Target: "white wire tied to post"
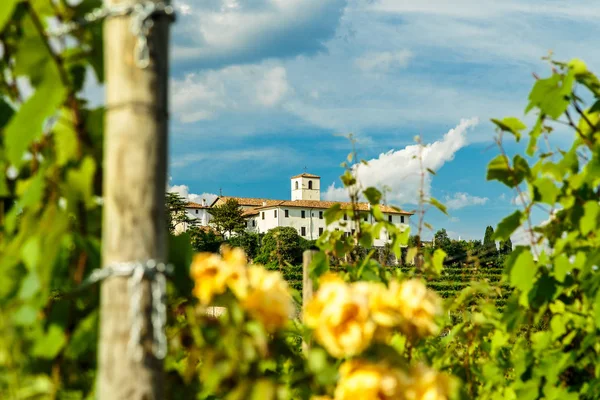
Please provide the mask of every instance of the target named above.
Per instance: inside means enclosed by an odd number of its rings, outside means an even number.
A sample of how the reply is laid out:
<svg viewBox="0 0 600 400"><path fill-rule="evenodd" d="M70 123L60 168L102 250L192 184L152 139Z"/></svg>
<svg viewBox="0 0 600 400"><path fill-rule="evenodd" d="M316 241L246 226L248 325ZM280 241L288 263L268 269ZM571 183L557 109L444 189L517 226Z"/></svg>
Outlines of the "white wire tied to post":
<svg viewBox="0 0 600 400"><path fill-rule="evenodd" d="M175 21L175 11L173 6L160 2L146 1L142 3L121 3L106 7L99 8L92 11L80 19L67 22L57 28L47 32L48 36L55 37L61 37L69 34L84 26L110 18L116 17L131 16L131 22L130 29L132 34L137 37L135 49L135 56L136 64L139 68L144 69L148 67L150 62L150 50L148 44L148 37L154 24L153 17L162 15L168 17L171 22Z"/></svg>
<svg viewBox="0 0 600 400"><path fill-rule="evenodd" d="M124 262L111 264L106 267L94 270L82 285L86 286L96 283L111 277L129 277L128 288L130 300L129 315L131 325L128 346L128 353L135 360L140 362L143 358L142 333L144 315L142 311L142 283L145 278L151 280L151 299L152 303L151 320L152 336L153 340L152 349L154 356L158 359L164 359L167 352L167 342L165 330L167 316L165 303L166 291L166 279L165 274L170 274L174 268L170 264L158 263L154 260L149 260L144 263L140 262Z"/></svg>

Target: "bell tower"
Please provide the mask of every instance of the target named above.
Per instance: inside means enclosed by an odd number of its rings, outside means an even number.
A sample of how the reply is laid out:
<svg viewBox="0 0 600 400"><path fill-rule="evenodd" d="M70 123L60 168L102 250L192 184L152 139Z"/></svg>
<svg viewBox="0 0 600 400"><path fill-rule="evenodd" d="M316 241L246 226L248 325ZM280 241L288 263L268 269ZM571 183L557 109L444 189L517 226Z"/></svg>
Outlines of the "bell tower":
<svg viewBox="0 0 600 400"><path fill-rule="evenodd" d="M320 177L316 175L310 174L305 172L299 175L293 176L291 179L291 200L307 200L320 201Z"/></svg>

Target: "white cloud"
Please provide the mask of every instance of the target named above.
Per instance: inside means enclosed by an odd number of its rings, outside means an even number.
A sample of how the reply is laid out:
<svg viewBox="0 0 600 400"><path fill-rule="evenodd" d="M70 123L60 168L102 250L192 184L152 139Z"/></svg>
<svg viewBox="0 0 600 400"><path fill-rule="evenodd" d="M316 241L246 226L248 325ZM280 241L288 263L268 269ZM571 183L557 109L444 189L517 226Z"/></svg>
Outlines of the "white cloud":
<svg viewBox="0 0 600 400"><path fill-rule="evenodd" d="M448 209L458 209L474 205L484 205L490 199L486 197L473 196L463 192L458 192L451 196L446 196L444 203Z"/></svg>
<svg viewBox="0 0 600 400"><path fill-rule="evenodd" d="M293 91L287 80L286 68L280 66L268 63L259 65L230 66L217 71L210 71L188 74L185 78L172 80L171 85L172 106L176 116L181 122L186 123L212 119L225 112L244 112L276 107Z"/></svg>
<svg viewBox="0 0 600 400"><path fill-rule="evenodd" d="M392 52L390 51L376 52L368 53L356 59L355 63L358 68L364 71L371 71L386 72L394 68L401 68L406 67L413 55L409 50L401 50Z"/></svg>
<svg viewBox="0 0 600 400"><path fill-rule="evenodd" d="M385 187L390 189L386 196L386 202L391 203L402 204L406 203L413 204L418 204L418 193L421 183L421 163L419 159L419 145L410 145L401 150L392 150L386 153L382 153L378 158L368 160L368 165L358 164L355 169L361 187L375 186L381 189ZM478 123L477 118L462 120L459 125L447 132L441 140L423 146L421 154L423 168L436 170L454 158L455 153L467 144L467 130ZM348 197L346 189L331 183L324 195L327 200L346 200ZM431 183L429 174L425 171L424 182L424 191L429 194Z"/></svg>
<svg viewBox="0 0 600 400"><path fill-rule="evenodd" d="M210 151L203 151L184 154L178 156L171 161L171 168L182 168L191 166L195 164L206 163L211 164L213 171L220 166L232 164L246 163L250 161L256 162L260 161L262 166L268 166L286 161L291 162L297 160L297 155L293 150L283 147L264 147L262 148L234 149L235 150L222 150L218 152Z"/></svg>
<svg viewBox="0 0 600 400"><path fill-rule="evenodd" d="M455 222L460 222L460 219L457 217L451 217L449 218L450 222L457 223Z"/></svg>
<svg viewBox="0 0 600 400"><path fill-rule="evenodd" d="M202 204L203 200L209 205L218 197L216 194L210 193L204 193L200 194L190 193L188 185L174 185L167 188L169 192L177 193L186 200L200 204Z"/></svg>
<svg viewBox="0 0 600 400"><path fill-rule="evenodd" d="M346 6L346 0L261 0L247 1L225 0L186 0L183 16L175 27L173 55L176 62L183 63L191 62L212 68L235 64L253 62L275 57L281 58L294 57L300 54L313 54L325 49L324 42L334 36L337 26Z"/></svg>

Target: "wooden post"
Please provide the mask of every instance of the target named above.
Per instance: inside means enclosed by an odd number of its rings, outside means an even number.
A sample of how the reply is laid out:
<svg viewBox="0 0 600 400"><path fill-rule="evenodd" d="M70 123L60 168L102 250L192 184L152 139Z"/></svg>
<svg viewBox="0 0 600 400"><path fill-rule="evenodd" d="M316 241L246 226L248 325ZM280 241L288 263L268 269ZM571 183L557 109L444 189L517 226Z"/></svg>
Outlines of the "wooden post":
<svg viewBox="0 0 600 400"><path fill-rule="evenodd" d="M103 194L104 199L102 245L103 266L119 262L155 260L164 262L167 253L166 244L165 196L167 156L167 96L169 19L161 14L155 18L148 41L150 52L150 63L145 69L137 66L135 48L138 38L131 33L131 16L109 18L104 23L104 60L106 84L106 101L104 157ZM128 277L112 277L102 283L97 393L99 400L156 400L164 398L164 381L161 361L155 358L151 350L152 332L149 325L151 316L149 281L144 281L141 301L144 318L142 333L144 347L143 360L137 361L128 355L128 344L130 332ZM106 7L122 4L142 3L142 0L104 0Z"/></svg>
<svg viewBox="0 0 600 400"><path fill-rule="evenodd" d="M303 307L313 298L313 283L310 277L310 267L313 257L317 252L316 250L305 250L303 253L303 275L302 298ZM302 348L305 353L310 349L310 343L303 342Z"/></svg>

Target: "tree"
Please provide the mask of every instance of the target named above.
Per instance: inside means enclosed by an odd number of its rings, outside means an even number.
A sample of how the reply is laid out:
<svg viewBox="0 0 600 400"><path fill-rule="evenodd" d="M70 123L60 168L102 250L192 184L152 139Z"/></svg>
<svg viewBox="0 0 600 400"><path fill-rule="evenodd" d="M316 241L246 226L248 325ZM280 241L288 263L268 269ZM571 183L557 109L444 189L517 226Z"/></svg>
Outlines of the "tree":
<svg viewBox="0 0 600 400"><path fill-rule="evenodd" d="M262 245L256 261L265 264L270 264L275 263L280 267L287 263L294 264L298 264L302 262L302 252L303 248L301 238L295 228L291 227L278 227L268 231L265 235L262 241Z"/></svg>
<svg viewBox="0 0 600 400"><path fill-rule="evenodd" d="M512 251L512 242L510 238L509 238L505 241L501 241L500 244L500 248L499 250L500 254L505 255L507 255L511 253Z"/></svg>
<svg viewBox="0 0 600 400"><path fill-rule="evenodd" d="M192 246L195 251L200 252L218 252L220 247L223 243L223 239L221 237L211 230L209 230L199 227L191 227L187 232L190 236Z"/></svg>
<svg viewBox="0 0 600 400"><path fill-rule="evenodd" d="M258 255L261 248L261 241L264 234L255 233L249 232L243 232L238 235L229 238L227 241L228 244L233 247L238 247L242 248L245 252L249 259L254 259Z"/></svg>
<svg viewBox="0 0 600 400"><path fill-rule="evenodd" d="M228 199L224 204L212 208L208 211L212 216L210 223L222 236L230 237L234 233L243 233L246 227L246 221L243 215L243 209L235 199Z"/></svg>
<svg viewBox="0 0 600 400"><path fill-rule="evenodd" d="M487 226L485 231L483 243L483 247L481 257L482 261L487 264L495 262L498 254L498 252L495 241L493 238L494 234L494 230L492 226Z"/></svg>
<svg viewBox="0 0 600 400"><path fill-rule="evenodd" d="M170 233L174 233L177 225L185 223L190 223L194 220L188 216L185 208L187 204L186 200L177 193L167 192L165 195L165 199L167 226Z"/></svg>
<svg viewBox="0 0 600 400"><path fill-rule="evenodd" d="M451 242L451 240L448 235L446 229L441 229L436 232L434 236L434 247L437 249L441 249L448 253L450 248Z"/></svg>

